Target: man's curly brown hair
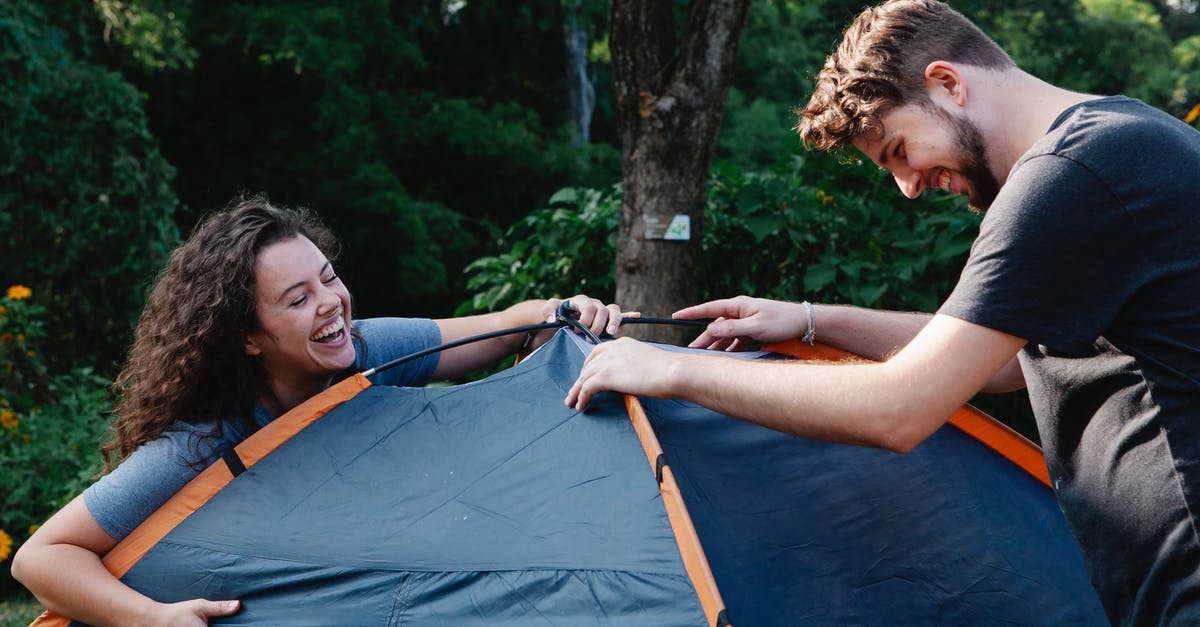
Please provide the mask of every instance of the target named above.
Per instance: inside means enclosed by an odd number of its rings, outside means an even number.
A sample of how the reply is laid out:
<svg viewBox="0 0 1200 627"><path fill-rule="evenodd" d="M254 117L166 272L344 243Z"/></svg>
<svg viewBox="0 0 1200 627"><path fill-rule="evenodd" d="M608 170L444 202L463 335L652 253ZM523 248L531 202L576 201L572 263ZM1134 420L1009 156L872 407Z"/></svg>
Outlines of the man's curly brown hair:
<svg viewBox="0 0 1200 627"><path fill-rule="evenodd" d="M106 473L138 447L163 433L177 421L196 423L216 421L215 437L225 420L242 420L249 427L264 381L260 366L245 353L246 334L259 328L255 311L255 263L259 252L274 243L304 235L329 256L336 245L333 235L309 211L273 207L263 194L234 201L227 209L207 216L174 252L156 280L136 328L133 345L114 386L119 398L110 441L101 447Z"/></svg>
<svg viewBox="0 0 1200 627"><path fill-rule="evenodd" d="M1010 57L993 41L965 17L944 3L933 0L892 0L878 6L865 9L847 29L839 46L827 59L817 76L815 91L805 107L795 110L800 119L796 128L806 147L827 151L843 148L859 136L870 137L882 132L880 118L897 105L929 103L923 72L931 61L940 60L993 69L1006 69L1016 67Z"/></svg>

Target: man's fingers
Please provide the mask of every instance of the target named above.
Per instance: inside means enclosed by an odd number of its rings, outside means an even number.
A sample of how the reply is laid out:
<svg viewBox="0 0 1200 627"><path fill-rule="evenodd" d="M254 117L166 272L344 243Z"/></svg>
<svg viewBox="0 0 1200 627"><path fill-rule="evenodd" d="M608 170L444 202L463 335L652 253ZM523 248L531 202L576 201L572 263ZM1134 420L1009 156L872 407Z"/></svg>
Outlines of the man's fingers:
<svg viewBox="0 0 1200 627"><path fill-rule="evenodd" d="M727 316L736 309L732 304L734 299L720 299L688 307L677 311L672 314L672 318L683 319L689 319L712 318Z"/></svg>

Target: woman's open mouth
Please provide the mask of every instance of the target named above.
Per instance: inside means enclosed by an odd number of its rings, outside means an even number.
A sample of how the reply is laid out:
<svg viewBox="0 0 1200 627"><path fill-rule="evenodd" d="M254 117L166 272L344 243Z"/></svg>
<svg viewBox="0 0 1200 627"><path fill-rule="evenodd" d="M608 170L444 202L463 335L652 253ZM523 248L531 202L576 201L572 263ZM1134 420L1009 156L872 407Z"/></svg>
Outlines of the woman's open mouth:
<svg viewBox="0 0 1200 627"><path fill-rule="evenodd" d="M310 336L310 340L319 343L334 343L340 340L345 334L345 323L344 318L339 317L332 323Z"/></svg>

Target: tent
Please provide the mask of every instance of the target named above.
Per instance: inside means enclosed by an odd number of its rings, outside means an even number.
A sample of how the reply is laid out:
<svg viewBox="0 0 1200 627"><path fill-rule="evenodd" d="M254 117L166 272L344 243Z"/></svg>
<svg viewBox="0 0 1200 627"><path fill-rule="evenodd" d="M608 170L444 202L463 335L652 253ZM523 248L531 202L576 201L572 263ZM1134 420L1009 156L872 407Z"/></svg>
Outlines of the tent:
<svg viewBox="0 0 1200 627"><path fill-rule="evenodd" d="M202 473L104 558L109 569L134 588L164 602L194 598L241 599L242 611L213 625L678 625L1105 624L1106 620L1032 445L970 409L906 455L796 438L723 416L688 402L601 395L582 413L562 405L588 348L573 333L562 332L526 360L482 381L452 387L398 388L371 385L361 374L348 378L268 425Z"/></svg>

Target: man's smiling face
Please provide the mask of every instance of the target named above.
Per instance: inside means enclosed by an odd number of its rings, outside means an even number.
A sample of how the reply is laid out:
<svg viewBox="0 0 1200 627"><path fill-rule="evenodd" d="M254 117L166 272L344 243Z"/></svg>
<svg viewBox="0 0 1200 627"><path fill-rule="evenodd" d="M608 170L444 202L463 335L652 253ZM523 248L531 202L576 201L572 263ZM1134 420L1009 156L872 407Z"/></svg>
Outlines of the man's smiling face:
<svg viewBox="0 0 1200 627"><path fill-rule="evenodd" d="M872 138L859 137L853 143L858 149L882 168L891 172L904 195L915 199L927 188L943 189L967 197L972 208L981 211L990 207L1002 185L990 167L982 132L970 120L952 115L933 104L923 105L910 104L894 108L881 117L882 133Z"/></svg>

